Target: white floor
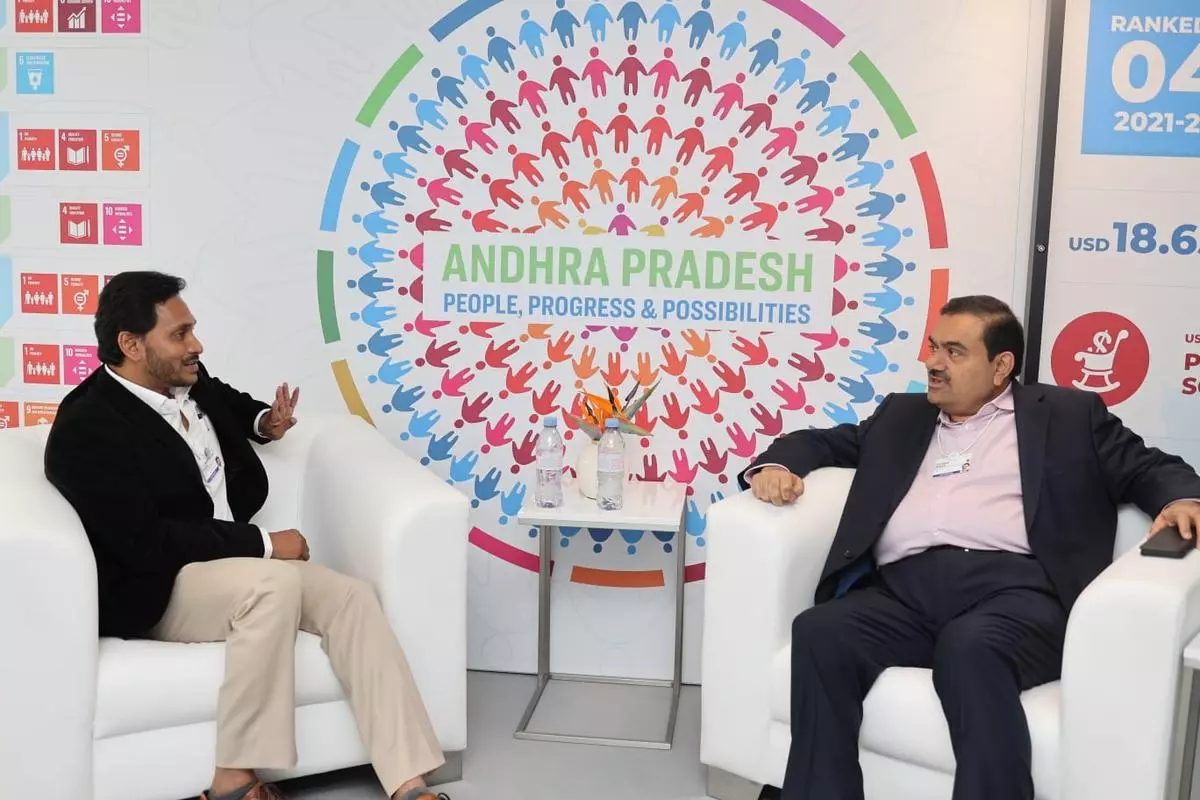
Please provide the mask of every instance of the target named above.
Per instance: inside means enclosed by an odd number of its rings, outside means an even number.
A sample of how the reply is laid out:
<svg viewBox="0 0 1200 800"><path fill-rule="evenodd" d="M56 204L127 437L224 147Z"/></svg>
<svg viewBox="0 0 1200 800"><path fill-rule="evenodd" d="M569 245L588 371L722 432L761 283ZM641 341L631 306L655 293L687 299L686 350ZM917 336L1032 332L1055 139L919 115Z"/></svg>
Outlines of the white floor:
<svg viewBox="0 0 1200 800"><path fill-rule="evenodd" d="M439 787L455 800L564 800L704 800L705 772L699 761L699 687L684 687L672 750L656 750L515 740L512 736L534 688L534 678L527 676L472 672L468 682L468 718L469 744L464 761L464 781ZM569 687L543 703L530 726L551 728L586 717L592 723L588 730L571 732L653 737L662 735L657 725L665 723L665 706L658 697L648 698L636 687L617 687L619 694L604 686L574 695ZM368 768L286 782L281 787L291 800L381 800L385 797ZM619 727L614 724L618 716L624 721Z"/></svg>

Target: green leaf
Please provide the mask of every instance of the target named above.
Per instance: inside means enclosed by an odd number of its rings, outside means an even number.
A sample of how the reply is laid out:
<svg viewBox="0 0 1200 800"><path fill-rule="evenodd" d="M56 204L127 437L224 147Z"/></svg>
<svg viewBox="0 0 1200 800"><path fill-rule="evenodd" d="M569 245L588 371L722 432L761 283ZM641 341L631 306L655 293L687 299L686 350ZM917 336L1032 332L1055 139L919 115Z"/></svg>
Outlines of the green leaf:
<svg viewBox="0 0 1200 800"><path fill-rule="evenodd" d="M574 415L567 413L566 418L576 425L588 435L593 440L597 440L600 436L601 432L599 428L591 423L579 418Z"/></svg>
<svg viewBox="0 0 1200 800"><path fill-rule="evenodd" d="M661 381L661 377L639 397L631 404L624 409L624 413L631 418L635 415L645 403L653 394Z"/></svg>
<svg viewBox="0 0 1200 800"><path fill-rule="evenodd" d="M622 432L635 434L641 436L650 436L651 433L630 422L621 422L620 429Z"/></svg>

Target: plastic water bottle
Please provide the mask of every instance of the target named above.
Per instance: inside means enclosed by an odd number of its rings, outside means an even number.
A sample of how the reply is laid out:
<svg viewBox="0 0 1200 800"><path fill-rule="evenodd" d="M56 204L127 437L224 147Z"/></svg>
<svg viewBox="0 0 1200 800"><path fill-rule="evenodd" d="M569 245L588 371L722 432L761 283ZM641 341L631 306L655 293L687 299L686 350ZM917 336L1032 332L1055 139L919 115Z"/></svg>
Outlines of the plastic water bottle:
<svg viewBox="0 0 1200 800"><path fill-rule="evenodd" d="M538 438L535 449L537 468L535 490L535 505L541 508L555 508L562 505L563 499L562 473L563 469L563 441L557 429L558 420L554 417L545 417L543 425L543 429Z"/></svg>
<svg viewBox="0 0 1200 800"><path fill-rule="evenodd" d="M625 446L619 427L619 421L611 418L606 421L606 428L598 443L597 463L598 467L597 500L599 507L604 510L620 510L623 506L623 491L626 477L625 460Z"/></svg>

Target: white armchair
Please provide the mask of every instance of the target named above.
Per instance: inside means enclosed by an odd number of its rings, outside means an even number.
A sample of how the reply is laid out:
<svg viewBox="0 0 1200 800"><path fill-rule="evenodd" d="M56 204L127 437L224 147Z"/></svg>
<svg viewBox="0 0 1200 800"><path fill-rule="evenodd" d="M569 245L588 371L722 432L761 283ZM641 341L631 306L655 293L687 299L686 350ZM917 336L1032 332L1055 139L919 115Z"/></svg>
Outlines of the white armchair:
<svg viewBox="0 0 1200 800"><path fill-rule="evenodd" d="M1121 511L1115 562L1085 590L1069 615L1062 680L1027 691L1022 697L1031 733L1035 789L1038 800L1161 800L1173 783L1182 649L1200 629L1200 554L1177 561L1142 557L1134 547L1148 531L1149 519L1133 508ZM724 800L756 796L758 784L781 785L789 747L790 641L792 618L812 605L814 592L845 503L853 471L826 469L809 475L803 499L781 509L755 500L748 492L724 500L710 508L702 663L702 762L709 768L709 794ZM869 800L949 800L955 767L948 730L928 669L892 668L882 674L865 700L859 752Z"/></svg>
<svg viewBox="0 0 1200 800"><path fill-rule="evenodd" d="M162 800L197 795L211 780L214 759L216 701L224 669L224 644L181 644L98 638L95 564L88 540L72 508L43 476L43 453L48 427L0 431L0 627L5 645L0 660L0 797L111 800ZM467 498L389 444L378 432L356 416L307 416L283 440L258 450L272 482L268 502L254 521L269 529L297 527L308 537L314 560L372 583L405 651L448 762L441 778L457 778L466 741L466 574L469 506ZM296 652L297 767L271 778L299 776L368 763L351 711L316 636L300 632Z"/></svg>

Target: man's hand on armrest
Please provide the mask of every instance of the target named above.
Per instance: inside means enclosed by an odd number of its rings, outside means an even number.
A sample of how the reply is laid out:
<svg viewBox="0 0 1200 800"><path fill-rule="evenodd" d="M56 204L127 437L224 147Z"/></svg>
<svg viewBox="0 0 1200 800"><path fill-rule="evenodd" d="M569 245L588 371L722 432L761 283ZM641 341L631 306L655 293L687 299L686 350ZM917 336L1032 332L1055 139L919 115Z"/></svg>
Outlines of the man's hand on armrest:
<svg viewBox="0 0 1200 800"><path fill-rule="evenodd" d="M777 506L788 504L799 498L804 493L804 483L803 479L779 465L764 465L756 468L749 478L750 488L754 497Z"/></svg>
<svg viewBox="0 0 1200 800"><path fill-rule="evenodd" d="M305 538L298 530L290 529L281 531L268 533L272 546L272 558L282 560L309 560L309 549Z"/></svg>

